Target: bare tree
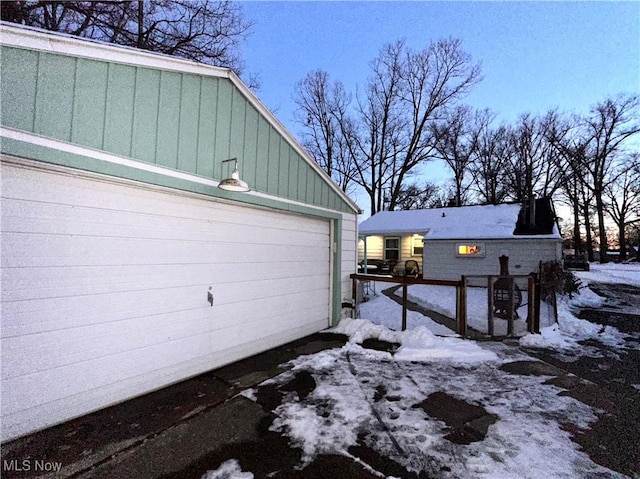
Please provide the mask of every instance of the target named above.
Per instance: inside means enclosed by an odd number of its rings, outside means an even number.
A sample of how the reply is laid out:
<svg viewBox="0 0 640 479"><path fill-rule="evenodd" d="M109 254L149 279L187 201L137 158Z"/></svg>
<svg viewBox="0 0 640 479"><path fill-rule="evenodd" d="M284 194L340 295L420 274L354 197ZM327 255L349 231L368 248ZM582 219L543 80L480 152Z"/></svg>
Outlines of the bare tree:
<svg viewBox="0 0 640 479"><path fill-rule="evenodd" d="M412 184L402 189L399 197L396 203L396 209L400 210L423 209L432 207L438 202L440 190L438 186L428 182L421 185L416 184Z"/></svg>
<svg viewBox="0 0 640 479"><path fill-rule="evenodd" d="M453 174L453 178L455 190L454 199L457 206L465 205L467 198L467 193L471 185L470 181L465 181L477 146L475 140L472 122L474 114L468 105L460 105L449 112L441 122L433 123L431 127L437 157L444 161Z"/></svg>
<svg viewBox="0 0 640 479"><path fill-rule="evenodd" d="M607 234L604 220L605 210L605 190L610 183L616 179L616 161L620 156L627 140L640 131L640 124L638 117L639 97L633 96L618 95L617 97L607 99L591 108L590 113L581 123L577 133L578 141L583 147L584 155L579 158L585 184L592 192L596 205L596 212L598 219L598 230L600 254L600 262L607 263Z"/></svg>
<svg viewBox="0 0 640 479"><path fill-rule="evenodd" d="M239 74L243 73L244 65L239 54L239 45L248 33L251 23L244 20L240 6L228 0L216 1L203 0L197 1L181 0L121 1L10 1L2 3L1 15L3 20L117 44L125 45L181 57L204 63L232 68Z"/></svg>
<svg viewBox="0 0 640 479"><path fill-rule="evenodd" d="M558 154L556 150L548 139L548 131L553 128L557 119L556 111L552 111L542 118L534 117L528 114L522 115L511 132L513 153L510 157L510 163L507 177L512 198L520 202L533 196L551 197L559 185L560 171L554 158Z"/></svg>
<svg viewBox="0 0 640 479"><path fill-rule="evenodd" d="M328 72L318 70L309 73L305 78L296 84L294 92L294 100L298 107L294 115L297 121L304 125L302 143L317 162L345 192L349 191L355 172L354 160L349 149L345 135L348 128L340 126L346 123L347 109L350 103L350 98L346 93L341 82L331 83Z"/></svg>
<svg viewBox="0 0 640 479"><path fill-rule="evenodd" d="M620 246L620 259L627 259L626 240L626 228L630 221L633 215L636 222L640 215L640 156L637 152L628 157L626 161L622 162L616 175L616 180L610 183L606 186L604 191L606 200L605 208L616 224L618 231L618 242Z"/></svg>
<svg viewBox="0 0 640 479"><path fill-rule="evenodd" d="M392 210L396 208L407 187L406 183L417 166L432 158L434 150L431 123L444 117L445 110L461 98L480 80L480 66L472 64L469 55L462 50L459 40L448 39L434 42L421 51L412 51L401 41L386 45L370 64L372 72L364 89L358 94L350 111L340 111L332 116L338 120L342 137L355 167L354 181L363 188L369 197L371 214L383 209L385 194L388 198L388 208ZM298 98L299 105L312 105L316 110L311 117L320 117L323 110L330 111L329 105L315 105L310 99ZM313 137L322 137L322 132L308 133ZM313 123L305 127L313 129L321 126ZM307 97L310 91L303 91Z"/></svg>
<svg viewBox="0 0 640 479"><path fill-rule="evenodd" d="M470 169L473 179L473 186L480 203L487 204L500 204L507 198L508 193L506 177L512 151L511 136L509 127L503 125L493 130L490 125L494 115L486 109L482 114L477 115L474 131L474 142L476 146L474 150Z"/></svg>

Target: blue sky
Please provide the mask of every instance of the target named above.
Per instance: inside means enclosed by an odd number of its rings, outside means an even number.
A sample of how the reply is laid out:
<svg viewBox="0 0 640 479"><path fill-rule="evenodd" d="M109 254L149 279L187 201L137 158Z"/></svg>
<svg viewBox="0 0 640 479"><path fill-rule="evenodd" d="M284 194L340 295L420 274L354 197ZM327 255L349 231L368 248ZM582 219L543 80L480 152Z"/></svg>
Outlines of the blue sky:
<svg viewBox="0 0 640 479"><path fill-rule="evenodd" d="M293 118L294 103L292 97L295 83L315 68L326 70L334 80L342 80L348 91L355 92L356 85L364 85L370 72L368 65L385 44L403 38L412 49L420 49L431 41L446 37L461 38L463 48L477 61L481 62L484 79L464 101L477 108L489 108L498 113L498 120L512 122L523 112L544 113L554 106L565 112L587 113L589 106L619 92L640 93L640 1L618 2L491 2L487 1L467 2L404 1L380 2L333 1L329 2L247 1L241 3L247 19L255 23L242 51L248 71L259 75L262 84L257 94L288 129L298 137L301 130Z"/></svg>

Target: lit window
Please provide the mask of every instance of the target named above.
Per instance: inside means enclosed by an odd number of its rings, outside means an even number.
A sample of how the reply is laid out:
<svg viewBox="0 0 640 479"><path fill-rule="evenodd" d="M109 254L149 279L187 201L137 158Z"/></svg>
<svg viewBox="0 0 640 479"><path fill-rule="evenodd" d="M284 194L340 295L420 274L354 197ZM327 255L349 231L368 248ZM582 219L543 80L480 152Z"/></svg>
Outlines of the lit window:
<svg viewBox="0 0 640 479"><path fill-rule="evenodd" d="M412 256L422 256L423 254L423 236L415 235L412 238Z"/></svg>
<svg viewBox="0 0 640 479"><path fill-rule="evenodd" d="M384 237L384 260L400 260L400 237Z"/></svg>
<svg viewBox="0 0 640 479"><path fill-rule="evenodd" d="M468 257L472 256L477 257L485 257L484 245L480 244L456 244L456 256Z"/></svg>

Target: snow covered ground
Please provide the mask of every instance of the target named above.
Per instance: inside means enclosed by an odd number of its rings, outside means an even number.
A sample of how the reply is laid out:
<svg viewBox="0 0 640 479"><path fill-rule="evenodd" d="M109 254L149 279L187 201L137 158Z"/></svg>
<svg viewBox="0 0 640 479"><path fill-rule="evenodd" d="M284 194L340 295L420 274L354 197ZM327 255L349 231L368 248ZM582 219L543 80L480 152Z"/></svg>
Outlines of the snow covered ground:
<svg viewBox="0 0 640 479"><path fill-rule="evenodd" d="M526 479L543 478L619 478L628 477L595 464L571 439L570 430L586 429L595 421L597 411L577 400L561 394L564 390L548 383L552 376L513 374L504 365L531 362L532 358L515 347L495 342L480 343L459 338L451 331L418 313L408 312L408 331L400 332L401 307L380 293L361 306L361 320L343 320L332 332L349 335L350 341L343 347L297 358L290 363L291 369L268 382L277 385L286 384L303 371L314 378L316 388L302 399L296 392L288 392L284 400L274 411L276 418L270 428L287 436L293 446L303 450L302 468L318 455L339 454L352 458L378 477L395 477L358 457L358 448L366 447L417 477L421 472L430 477L463 479L470 478ZM575 318L575 307L602 305L602 299L585 287L573 299L563 298L559 303L559 323L544 328L541 335L526 335L519 342L524 345L559 349L565 351L583 351L576 342L582 339L594 339L616 347L624 342L623 335L614 328L601 326ZM464 444L449 441L451 427L426 413L421 406L435 393L443 393L485 410L484 438ZM585 285L591 281L640 284L640 266L594 265L591 271L579 275ZM231 460L203 477L207 479L252 479L253 473L243 470L237 461ZM399 344L395 353L363 348L362 342L370 338ZM416 300L428 302L433 310L438 306L435 295L417 290L411 293ZM250 389L245 396L255 397Z"/></svg>

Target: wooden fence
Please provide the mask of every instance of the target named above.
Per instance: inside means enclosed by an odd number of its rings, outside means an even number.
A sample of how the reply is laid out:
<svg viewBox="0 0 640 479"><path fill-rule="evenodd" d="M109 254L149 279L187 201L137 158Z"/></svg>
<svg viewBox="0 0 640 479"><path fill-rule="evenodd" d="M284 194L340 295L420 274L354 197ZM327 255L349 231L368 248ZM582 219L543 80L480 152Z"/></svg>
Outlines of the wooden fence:
<svg viewBox="0 0 640 479"><path fill-rule="evenodd" d="M445 280L435 280L409 276L389 276L369 274L351 274L352 284L352 300L355 306L357 295L357 281L369 281L393 283L402 285L402 331L406 330L407 320L407 307L408 285L434 285L456 287L456 318L457 333L466 338L467 325L466 304L466 293L463 281Z"/></svg>
<svg viewBox="0 0 640 479"><path fill-rule="evenodd" d="M357 299L357 281L369 281L400 284L402 288L402 331L406 330L407 324L408 285L431 285L456 287L456 332L464 338L467 337L467 291L470 279L474 280L479 279L487 288L487 337L495 337L494 318L495 314L494 303L494 289L495 281L502 278L508 282L508 301L512 306L516 280L521 279L526 279L527 287L527 314L526 323L528 332L540 333L540 314L541 288L536 274L527 275L489 276L485 275L461 276L461 280L438 280L407 276L389 276L370 274L351 274L352 284L352 302L355 307ZM507 336L513 336L516 307L511 306L508 310L507 323Z"/></svg>

